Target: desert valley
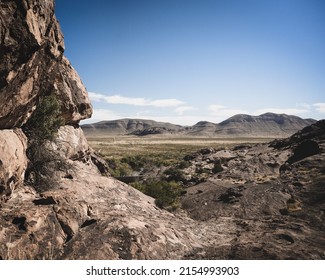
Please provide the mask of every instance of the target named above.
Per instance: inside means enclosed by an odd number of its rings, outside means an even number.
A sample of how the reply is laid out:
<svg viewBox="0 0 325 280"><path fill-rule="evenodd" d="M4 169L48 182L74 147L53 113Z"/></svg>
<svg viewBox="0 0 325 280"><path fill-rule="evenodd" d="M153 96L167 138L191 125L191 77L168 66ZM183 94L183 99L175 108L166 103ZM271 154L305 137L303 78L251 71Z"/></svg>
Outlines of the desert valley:
<svg viewBox="0 0 325 280"><path fill-rule="evenodd" d="M167 259L188 260L227 259L325 259L325 120L304 119L296 116L269 112L256 116L237 114L217 124L203 120L190 127L141 119L120 119L80 125L80 121L92 116L92 106L87 91L76 71L65 56L63 35L54 13L54 0L28 0L20 1L0 1L0 98L0 260L86 260L129 259L156 260Z"/></svg>

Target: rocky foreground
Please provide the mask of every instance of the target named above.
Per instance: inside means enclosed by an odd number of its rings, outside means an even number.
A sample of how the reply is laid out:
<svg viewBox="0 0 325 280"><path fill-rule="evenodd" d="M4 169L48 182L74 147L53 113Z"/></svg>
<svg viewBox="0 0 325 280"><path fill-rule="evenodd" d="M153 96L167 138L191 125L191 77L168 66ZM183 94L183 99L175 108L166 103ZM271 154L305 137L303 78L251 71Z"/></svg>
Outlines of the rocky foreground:
<svg viewBox="0 0 325 280"><path fill-rule="evenodd" d="M205 149L202 153L195 154L191 160L192 165L208 167L216 161L222 162L223 172L208 177L207 181L188 188L187 193L182 200L183 208L187 210L189 216L199 223L196 234L200 236L200 240L206 242L204 249L196 251L192 257L236 259L325 259L325 164L324 160L325 136L325 122L324 120L306 128L289 138L282 140L276 140L271 143L248 146L239 146L231 150L214 151Z"/></svg>
<svg viewBox="0 0 325 280"><path fill-rule="evenodd" d="M325 121L320 121L288 139L276 141L271 143L237 147L231 150L219 150L207 149L190 156L188 170L189 174L192 165L206 166L216 161L222 161L223 171L209 177L205 182L189 187L182 199L183 209L173 214L157 208L153 200L129 186L110 177L102 176L92 159L92 153L79 129L67 126L60 129L58 137L52 145L55 151L60 151L70 164L68 169L56 172L57 180L54 188L46 191L37 192L34 187L23 184L16 188L1 204L0 233L0 255L2 259L268 259L324 259L325 245L325 191L324 187L325 177L324 151L325 143ZM28 161L23 155L14 162L15 157L27 144L17 137L17 147L13 147L10 162L2 156L1 167L17 175L24 169L22 163ZM21 166L20 170L9 169L12 166ZM2 142L1 147L5 147L10 143ZM64 144L67 139L70 145Z"/></svg>
<svg viewBox="0 0 325 280"><path fill-rule="evenodd" d="M146 196L129 186L108 176L105 162L96 156L88 144L79 125L79 121L91 115L91 105L86 91L78 75L64 56L63 37L55 17L53 0L30 0L18 1L1 1L0 18L0 97L0 259L208 259L212 258L229 259L286 259L325 259L324 220L325 203L324 182L324 121L318 122L288 139L261 145L240 147L224 151L205 150L189 157L188 178L194 165L210 166L214 161L222 163L223 171L209 175L206 182L190 186L182 199L183 209L174 214L157 208L152 198ZM53 138L39 140L42 124L33 126L32 120L41 113L48 96L56 97L60 110L52 104L54 114L43 122L55 117L54 123L61 125ZM47 132L48 126L42 129Z"/></svg>

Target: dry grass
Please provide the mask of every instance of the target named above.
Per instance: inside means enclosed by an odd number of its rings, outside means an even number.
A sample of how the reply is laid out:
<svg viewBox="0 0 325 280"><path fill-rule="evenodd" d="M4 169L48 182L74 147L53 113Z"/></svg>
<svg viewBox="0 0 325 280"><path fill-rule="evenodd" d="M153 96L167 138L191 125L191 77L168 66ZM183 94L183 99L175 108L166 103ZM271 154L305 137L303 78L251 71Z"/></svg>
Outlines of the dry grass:
<svg viewBox="0 0 325 280"><path fill-rule="evenodd" d="M260 143L267 142L274 139L260 138L214 138L192 137L171 137L163 136L145 137L123 136L100 138L92 137L88 136L87 138L90 145L93 149L106 158L119 158L127 156L142 155L154 155L165 154L166 157L169 154L179 157L199 150L202 148L210 147L215 149L230 148L237 145L242 144Z"/></svg>

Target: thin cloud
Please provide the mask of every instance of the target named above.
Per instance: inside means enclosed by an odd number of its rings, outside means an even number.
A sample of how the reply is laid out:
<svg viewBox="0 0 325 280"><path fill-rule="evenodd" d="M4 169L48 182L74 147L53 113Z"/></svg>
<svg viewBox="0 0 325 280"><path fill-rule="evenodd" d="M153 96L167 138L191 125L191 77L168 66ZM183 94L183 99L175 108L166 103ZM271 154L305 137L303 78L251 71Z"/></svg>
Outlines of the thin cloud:
<svg viewBox="0 0 325 280"><path fill-rule="evenodd" d="M228 118L234 115L239 114L249 114L249 112L244 110L231 108L222 105L216 104L211 104L208 109L213 116Z"/></svg>
<svg viewBox="0 0 325 280"><path fill-rule="evenodd" d="M206 116L201 116L173 115L169 115L159 116L151 114L153 112L147 111L143 111L127 115L123 115L111 110L103 109L93 108L93 113L92 118L85 120L81 121L81 124L88 124L108 120L106 121L126 118L135 119L145 119L171 123L175 124L186 125L193 125L198 122L206 119Z"/></svg>
<svg viewBox="0 0 325 280"><path fill-rule="evenodd" d="M317 103L313 104L313 105L316 111L318 111L320 113L325 113L325 103Z"/></svg>
<svg viewBox="0 0 325 280"><path fill-rule="evenodd" d="M85 123L91 123L99 121L109 120L116 119L120 119L124 117L120 114L111 110L93 108L93 114L91 118L84 121L82 122Z"/></svg>
<svg viewBox="0 0 325 280"><path fill-rule="evenodd" d="M159 99L153 100L142 98L138 98L126 97L118 95L108 96L105 95L92 92L89 92L89 96L92 101L100 102L104 102L110 104L120 104L136 106L149 106L162 108L171 107L176 107L184 104L184 102L180 100L174 99Z"/></svg>
<svg viewBox="0 0 325 280"><path fill-rule="evenodd" d="M197 110L198 109L191 106L179 106L181 107L177 107L174 111L175 112L179 115L183 115L185 112Z"/></svg>

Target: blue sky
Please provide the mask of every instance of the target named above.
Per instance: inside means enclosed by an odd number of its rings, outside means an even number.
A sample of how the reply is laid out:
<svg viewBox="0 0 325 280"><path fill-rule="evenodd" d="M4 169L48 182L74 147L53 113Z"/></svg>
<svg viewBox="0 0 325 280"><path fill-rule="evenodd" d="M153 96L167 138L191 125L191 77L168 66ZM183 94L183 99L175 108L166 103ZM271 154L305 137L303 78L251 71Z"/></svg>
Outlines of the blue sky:
<svg viewBox="0 0 325 280"><path fill-rule="evenodd" d="M151 119L186 125L192 125L201 120L219 122L237 113L257 115L267 112L293 114L306 118L325 119L325 1L321 0L104 0L83 1L56 0L56 14L65 37L66 55L81 77L88 91L94 107L93 117L88 122L126 118L138 118Z"/></svg>

